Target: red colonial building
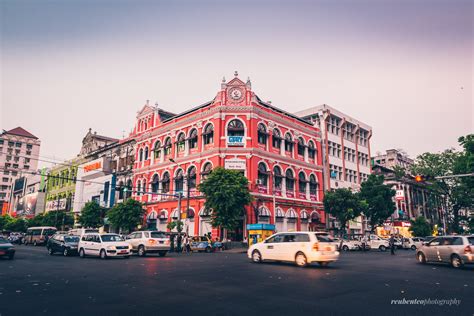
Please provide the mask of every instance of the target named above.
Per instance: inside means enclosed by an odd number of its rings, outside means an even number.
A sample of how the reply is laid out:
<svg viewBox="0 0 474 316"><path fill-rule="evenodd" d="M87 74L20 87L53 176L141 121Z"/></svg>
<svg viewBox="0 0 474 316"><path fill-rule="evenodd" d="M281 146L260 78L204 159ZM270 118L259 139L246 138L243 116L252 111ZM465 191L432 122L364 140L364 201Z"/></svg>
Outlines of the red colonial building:
<svg viewBox="0 0 474 316"><path fill-rule="evenodd" d="M322 201L322 170L320 132L317 127L260 99L251 89L250 80L245 83L236 77L228 83L223 80L220 90L213 100L179 114L174 114L146 104L137 115L137 121L131 136L136 140L136 156L134 168L134 184L133 197L146 205L147 211L146 219L148 227L165 231L167 223L178 218L178 199L172 195L183 192L181 211L188 235L201 235L211 232L216 237L220 235L219 228L211 228L209 211L204 207L205 200L196 187L218 166L241 171L249 180L251 193L254 197L254 202L246 208L246 213L242 220L242 227L235 232L227 232L231 240L240 240L245 233L245 223L275 223L277 231L290 230L310 230L324 228L324 215Z"/></svg>

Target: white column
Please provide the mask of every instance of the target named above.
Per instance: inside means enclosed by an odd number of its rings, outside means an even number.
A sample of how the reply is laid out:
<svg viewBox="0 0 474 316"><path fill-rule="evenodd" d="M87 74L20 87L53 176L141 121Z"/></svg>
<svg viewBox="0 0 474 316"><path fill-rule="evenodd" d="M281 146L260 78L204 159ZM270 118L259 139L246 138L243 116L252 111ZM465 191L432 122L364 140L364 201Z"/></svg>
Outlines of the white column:
<svg viewBox="0 0 474 316"><path fill-rule="evenodd" d="M189 144L189 140L185 140L184 156L188 156L189 154L190 147Z"/></svg>

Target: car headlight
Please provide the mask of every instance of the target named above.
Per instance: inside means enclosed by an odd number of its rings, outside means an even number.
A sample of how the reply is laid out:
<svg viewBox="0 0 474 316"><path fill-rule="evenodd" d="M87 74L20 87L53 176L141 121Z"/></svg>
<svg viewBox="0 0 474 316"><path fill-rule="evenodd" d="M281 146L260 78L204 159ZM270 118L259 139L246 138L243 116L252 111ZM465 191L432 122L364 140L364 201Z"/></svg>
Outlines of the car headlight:
<svg viewBox="0 0 474 316"><path fill-rule="evenodd" d="M114 246L108 246L107 249L110 250L116 250L116 247Z"/></svg>

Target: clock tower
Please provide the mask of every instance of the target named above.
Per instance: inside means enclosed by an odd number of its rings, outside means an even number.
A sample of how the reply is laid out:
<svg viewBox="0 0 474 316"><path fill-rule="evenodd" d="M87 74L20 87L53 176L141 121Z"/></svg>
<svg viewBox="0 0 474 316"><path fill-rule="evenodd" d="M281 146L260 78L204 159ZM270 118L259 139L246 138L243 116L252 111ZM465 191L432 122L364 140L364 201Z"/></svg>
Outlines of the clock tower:
<svg viewBox="0 0 474 316"><path fill-rule="evenodd" d="M235 70L234 77L232 80L228 82L223 78L221 86L221 96L222 105L250 105L253 97L254 99L255 97L251 90L251 86L250 79L245 83L238 78L238 72Z"/></svg>

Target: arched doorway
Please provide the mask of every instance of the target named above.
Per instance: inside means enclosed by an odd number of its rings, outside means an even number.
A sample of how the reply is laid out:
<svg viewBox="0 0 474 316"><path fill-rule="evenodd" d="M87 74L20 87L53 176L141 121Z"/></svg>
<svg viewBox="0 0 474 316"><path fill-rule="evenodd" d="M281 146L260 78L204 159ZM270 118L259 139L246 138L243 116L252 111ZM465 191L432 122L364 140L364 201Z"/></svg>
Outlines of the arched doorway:
<svg viewBox="0 0 474 316"><path fill-rule="evenodd" d="M168 211L166 210L161 210L159 214L159 220L157 229L160 231L167 231L168 215Z"/></svg>
<svg viewBox="0 0 474 316"><path fill-rule="evenodd" d="M199 235L203 236L209 233L212 233L211 216L211 211L204 207L200 210L199 215L200 220L199 227Z"/></svg>
<svg viewBox="0 0 474 316"><path fill-rule="evenodd" d="M147 217L147 222L146 222L148 231L149 230L156 230L157 228L157 221L158 215L156 211L153 211L149 213Z"/></svg>
<svg viewBox="0 0 474 316"><path fill-rule="evenodd" d="M286 213L285 217L286 227L286 231L296 231L297 214L294 209L290 208Z"/></svg>
<svg viewBox="0 0 474 316"><path fill-rule="evenodd" d="M275 228L276 232L280 232L284 231L284 218L285 216L283 210L279 207L277 207L275 211Z"/></svg>

